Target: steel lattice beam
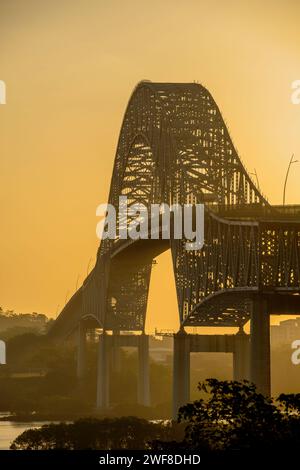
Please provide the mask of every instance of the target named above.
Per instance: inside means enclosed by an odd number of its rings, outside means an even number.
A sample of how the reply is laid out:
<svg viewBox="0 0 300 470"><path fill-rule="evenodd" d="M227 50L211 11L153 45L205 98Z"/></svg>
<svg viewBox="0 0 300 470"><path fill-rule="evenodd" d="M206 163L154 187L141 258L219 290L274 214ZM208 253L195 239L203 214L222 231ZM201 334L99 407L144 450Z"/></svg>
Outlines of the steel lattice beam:
<svg viewBox="0 0 300 470"><path fill-rule="evenodd" d="M153 203L205 203L205 245L202 251L185 251L182 240L157 241L155 249L149 250L148 240L138 242L134 248L123 240L103 240L99 249L95 267L78 292L61 313L58 324L73 323L68 317L90 316L102 327L108 329L144 330L148 293L153 257L167 248L171 248L181 325L237 325L245 323L249 317L249 303L253 295L272 291L274 295L300 293L300 209L295 207L293 213L279 206L271 206L250 178L235 149L219 109L209 92L199 84L180 84L141 82L136 87L129 101L122 124L116 153L109 197L109 202L118 208L119 195L126 195L130 204L141 202L147 206ZM118 217L118 225L123 222Z"/></svg>

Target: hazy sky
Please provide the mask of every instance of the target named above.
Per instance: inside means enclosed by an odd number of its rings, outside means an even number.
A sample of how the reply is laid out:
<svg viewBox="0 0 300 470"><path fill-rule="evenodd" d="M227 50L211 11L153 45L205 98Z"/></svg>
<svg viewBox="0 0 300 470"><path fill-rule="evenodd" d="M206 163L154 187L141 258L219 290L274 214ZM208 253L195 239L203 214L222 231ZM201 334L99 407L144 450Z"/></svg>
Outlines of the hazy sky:
<svg viewBox="0 0 300 470"><path fill-rule="evenodd" d="M1 215L0 244L0 305L20 311L36 311L55 315L75 289L77 277L84 278L90 258L95 256L98 243L95 232L96 222L95 210L98 203L106 202L119 130L127 101L135 84L141 80L184 82L198 81L209 89L221 109L237 149L249 171L257 170L261 187L272 203L280 203L287 164L292 152L300 159L300 107L291 103L291 83L300 77L300 0L245 1L135 0L0 0L0 79L7 83L7 104L0 107L0 193ZM173 328L178 318L169 254L164 254L155 268L151 285L148 318L150 327ZM300 203L300 164L292 167L287 193L287 203ZM161 304L161 290L167 299Z"/></svg>

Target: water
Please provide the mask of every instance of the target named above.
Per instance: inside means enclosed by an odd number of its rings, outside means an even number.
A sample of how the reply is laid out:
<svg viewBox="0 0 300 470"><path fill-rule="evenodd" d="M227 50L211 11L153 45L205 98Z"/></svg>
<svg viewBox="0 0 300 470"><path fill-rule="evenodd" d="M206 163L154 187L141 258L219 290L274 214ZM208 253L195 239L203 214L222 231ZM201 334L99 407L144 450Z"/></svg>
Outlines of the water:
<svg viewBox="0 0 300 470"><path fill-rule="evenodd" d="M20 434L27 429L35 427L36 428L40 427L44 424L50 423L48 422L24 422L4 421L0 421L0 450L8 450L11 444L16 437ZM0 416L6 415L9 413L0 413Z"/></svg>

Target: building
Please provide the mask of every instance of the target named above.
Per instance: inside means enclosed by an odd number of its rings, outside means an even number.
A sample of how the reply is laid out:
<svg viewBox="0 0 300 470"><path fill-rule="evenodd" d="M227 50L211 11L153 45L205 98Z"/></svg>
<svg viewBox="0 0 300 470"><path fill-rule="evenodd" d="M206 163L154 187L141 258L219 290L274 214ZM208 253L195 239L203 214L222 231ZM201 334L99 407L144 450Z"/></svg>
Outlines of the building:
<svg viewBox="0 0 300 470"><path fill-rule="evenodd" d="M271 342L272 346L278 346L282 345L291 344L295 340L300 338L300 317L295 318L297 319L292 319L281 321L279 325L271 325Z"/></svg>

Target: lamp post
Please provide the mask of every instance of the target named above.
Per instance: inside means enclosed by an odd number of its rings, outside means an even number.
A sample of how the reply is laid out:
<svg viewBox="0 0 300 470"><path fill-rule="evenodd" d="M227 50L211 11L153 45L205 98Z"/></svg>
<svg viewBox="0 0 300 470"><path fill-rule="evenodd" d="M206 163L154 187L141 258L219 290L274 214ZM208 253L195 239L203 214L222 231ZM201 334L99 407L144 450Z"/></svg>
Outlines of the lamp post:
<svg viewBox="0 0 300 470"><path fill-rule="evenodd" d="M298 160L294 160L294 154L292 154L292 156L289 162L289 164L287 170L286 176L284 184L283 195L283 205L285 205L286 188L288 178L291 165L298 162Z"/></svg>

